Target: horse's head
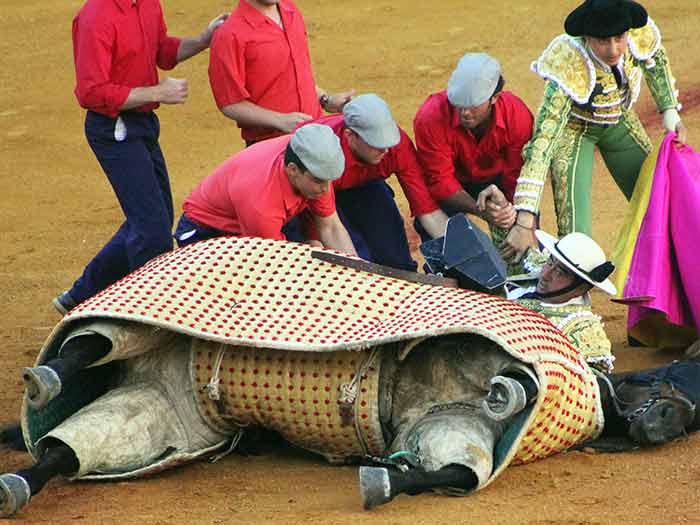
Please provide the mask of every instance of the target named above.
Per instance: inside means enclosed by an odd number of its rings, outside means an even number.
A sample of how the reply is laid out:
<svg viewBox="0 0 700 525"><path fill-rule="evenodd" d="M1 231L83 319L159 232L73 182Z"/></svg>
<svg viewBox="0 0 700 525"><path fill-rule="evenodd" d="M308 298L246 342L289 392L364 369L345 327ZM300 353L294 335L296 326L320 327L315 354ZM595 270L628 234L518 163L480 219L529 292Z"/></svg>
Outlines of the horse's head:
<svg viewBox="0 0 700 525"><path fill-rule="evenodd" d="M628 437L634 442L644 446L663 444L685 434L687 428L695 418L696 407L694 403L670 381L659 380L649 383L644 381L622 380L615 388L618 401L620 414L628 424Z"/></svg>

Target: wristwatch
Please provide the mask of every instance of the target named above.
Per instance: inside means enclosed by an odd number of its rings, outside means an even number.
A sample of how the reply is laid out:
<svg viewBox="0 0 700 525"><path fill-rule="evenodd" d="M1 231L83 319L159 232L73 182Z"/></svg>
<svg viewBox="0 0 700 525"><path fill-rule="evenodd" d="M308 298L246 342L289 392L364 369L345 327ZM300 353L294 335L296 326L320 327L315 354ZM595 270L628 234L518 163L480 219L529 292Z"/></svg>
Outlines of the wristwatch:
<svg viewBox="0 0 700 525"><path fill-rule="evenodd" d="M330 100L330 98L328 94L324 93L319 98L319 102L322 108L327 111L327 106Z"/></svg>

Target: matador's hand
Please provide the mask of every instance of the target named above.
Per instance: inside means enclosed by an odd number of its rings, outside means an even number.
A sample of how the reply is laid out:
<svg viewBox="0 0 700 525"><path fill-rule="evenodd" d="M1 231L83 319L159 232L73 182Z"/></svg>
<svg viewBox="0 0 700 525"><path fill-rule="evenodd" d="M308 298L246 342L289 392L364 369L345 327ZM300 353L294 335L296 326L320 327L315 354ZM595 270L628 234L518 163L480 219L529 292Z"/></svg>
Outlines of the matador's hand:
<svg viewBox="0 0 700 525"><path fill-rule="evenodd" d="M676 137L674 140L674 142L680 145L687 144L688 133L687 129L682 122L678 122L676 126Z"/></svg>

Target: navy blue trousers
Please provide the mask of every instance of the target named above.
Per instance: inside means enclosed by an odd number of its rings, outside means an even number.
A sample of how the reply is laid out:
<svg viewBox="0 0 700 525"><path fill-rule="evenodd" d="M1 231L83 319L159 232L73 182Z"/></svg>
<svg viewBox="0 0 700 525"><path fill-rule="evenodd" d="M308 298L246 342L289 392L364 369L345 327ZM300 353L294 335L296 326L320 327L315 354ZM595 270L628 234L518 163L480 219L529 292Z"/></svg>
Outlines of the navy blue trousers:
<svg viewBox="0 0 700 525"><path fill-rule="evenodd" d="M232 234L216 229L198 224L193 221L183 212L175 229L174 237L179 248L185 246L204 240L230 235Z"/></svg>
<svg viewBox="0 0 700 525"><path fill-rule="evenodd" d="M412 259L404 227L404 222L394 199L394 192L384 180L377 180L361 186L335 192L336 206L339 217L349 233L358 255L366 260L394 268L415 271L418 264ZM292 219L282 230L288 240L303 241L304 239L297 222Z"/></svg>
<svg viewBox="0 0 700 525"><path fill-rule="evenodd" d="M88 264L69 292L73 299L79 303L94 295L141 266L156 256L172 249L173 204L166 164L158 142L160 127L156 113L125 112L120 115L125 127L125 134L114 131L118 120L94 112L88 111L85 122L85 131L88 142L112 186L125 217L125 221L102 249Z"/></svg>

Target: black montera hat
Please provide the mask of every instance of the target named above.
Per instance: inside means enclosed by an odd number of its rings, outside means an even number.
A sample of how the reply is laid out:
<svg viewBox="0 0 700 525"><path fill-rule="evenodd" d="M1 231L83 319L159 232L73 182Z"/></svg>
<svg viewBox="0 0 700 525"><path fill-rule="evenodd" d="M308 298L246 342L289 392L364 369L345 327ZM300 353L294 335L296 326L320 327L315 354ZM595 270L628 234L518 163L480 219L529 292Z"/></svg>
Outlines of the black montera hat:
<svg viewBox="0 0 700 525"><path fill-rule="evenodd" d="M621 34L632 28L639 28L646 25L648 16L644 7L638 3L630 0L587 0L568 15L564 25L566 33L572 36L580 36L584 35L601 38L605 38Z"/></svg>

